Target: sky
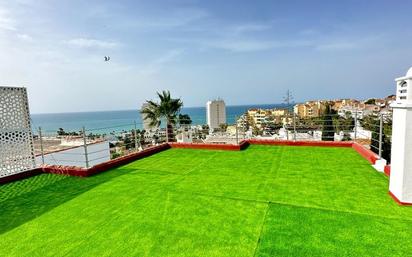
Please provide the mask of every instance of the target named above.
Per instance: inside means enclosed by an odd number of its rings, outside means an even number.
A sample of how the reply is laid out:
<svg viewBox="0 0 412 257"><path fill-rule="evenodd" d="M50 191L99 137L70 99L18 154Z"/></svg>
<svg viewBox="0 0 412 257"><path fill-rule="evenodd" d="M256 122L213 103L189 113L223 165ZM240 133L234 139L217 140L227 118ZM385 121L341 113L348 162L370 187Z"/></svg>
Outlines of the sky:
<svg viewBox="0 0 412 257"><path fill-rule="evenodd" d="M174 97L180 97L186 107L205 105L206 101L220 97L229 105L281 103L287 90L291 91L296 102L318 99L351 98L363 99L386 96L395 93L394 79L404 75L412 63L412 36L410 12L412 8L412 1L392 0L321 1L267 0L250 1L230 0L123 1L43 0L0 0L0 85L28 87L31 113L69 112L111 110L138 109L146 99L154 99L156 91L169 89ZM111 56L110 62L104 62L104 56Z"/></svg>

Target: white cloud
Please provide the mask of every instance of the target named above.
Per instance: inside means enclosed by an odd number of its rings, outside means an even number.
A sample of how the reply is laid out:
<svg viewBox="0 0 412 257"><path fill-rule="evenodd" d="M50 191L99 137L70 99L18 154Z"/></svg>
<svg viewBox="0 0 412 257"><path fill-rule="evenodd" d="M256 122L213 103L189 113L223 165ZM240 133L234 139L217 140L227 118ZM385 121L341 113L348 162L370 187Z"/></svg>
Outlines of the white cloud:
<svg viewBox="0 0 412 257"><path fill-rule="evenodd" d="M236 39L208 41L202 42L208 47L216 48L236 52L249 52L264 51L278 48L295 47L304 47L311 46L312 42L304 40L287 41L265 40L248 39L244 38L245 39Z"/></svg>
<svg viewBox="0 0 412 257"><path fill-rule="evenodd" d="M33 41L33 39L30 35L24 34L17 34L17 38L21 39L22 41L31 42Z"/></svg>
<svg viewBox="0 0 412 257"><path fill-rule="evenodd" d="M10 17L10 13L5 9L1 7L0 8L0 30L16 31L17 30L16 25L16 21L12 18Z"/></svg>
<svg viewBox="0 0 412 257"><path fill-rule="evenodd" d="M272 26L268 24L244 24L233 27L233 30L235 34L239 34L251 32L258 32L267 30L271 28Z"/></svg>
<svg viewBox="0 0 412 257"><path fill-rule="evenodd" d="M118 46L118 43L113 42L109 41L104 41L95 39L81 38L77 38L73 39L66 41L67 44L75 47L84 48L94 48L94 47L98 48L109 49L114 48Z"/></svg>
<svg viewBox="0 0 412 257"><path fill-rule="evenodd" d="M152 75L160 71L165 65L174 61L185 52L181 49L174 49L167 52L163 55L155 59L148 64L145 68L141 69L139 73L143 75Z"/></svg>
<svg viewBox="0 0 412 257"><path fill-rule="evenodd" d="M357 47L358 46L354 43L348 42L339 42L335 43L331 43L321 44L317 46L316 47L317 50L342 50L353 49Z"/></svg>
<svg viewBox="0 0 412 257"><path fill-rule="evenodd" d="M268 50L277 46L278 45L274 42L269 41L251 40L225 40L221 41L213 41L205 44L211 47L218 48L235 52L248 52L259 51Z"/></svg>
<svg viewBox="0 0 412 257"><path fill-rule="evenodd" d="M319 34L319 32L315 29L307 28L309 29L305 29L299 32L299 34L306 36L311 36Z"/></svg>
<svg viewBox="0 0 412 257"><path fill-rule="evenodd" d="M129 29L130 28L142 30L165 30L174 29L187 26L198 21L208 17L209 13L202 8L176 8L161 10L157 12L153 12L137 14L131 18L119 18L114 26L116 26Z"/></svg>

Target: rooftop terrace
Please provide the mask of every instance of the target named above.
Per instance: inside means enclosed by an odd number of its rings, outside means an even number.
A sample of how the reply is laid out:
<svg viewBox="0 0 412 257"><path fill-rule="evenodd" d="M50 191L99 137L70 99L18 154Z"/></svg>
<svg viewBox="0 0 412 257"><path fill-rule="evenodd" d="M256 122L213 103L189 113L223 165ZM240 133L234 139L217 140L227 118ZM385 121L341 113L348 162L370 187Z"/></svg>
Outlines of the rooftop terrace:
<svg viewBox="0 0 412 257"><path fill-rule="evenodd" d="M252 145L242 151L233 151L178 149L173 148L109 171L87 178L45 174L0 186L0 256L231 256L408 256L412 249L412 208L397 205L388 194L388 178L375 171L366 160L351 148L292 146L272 146Z"/></svg>

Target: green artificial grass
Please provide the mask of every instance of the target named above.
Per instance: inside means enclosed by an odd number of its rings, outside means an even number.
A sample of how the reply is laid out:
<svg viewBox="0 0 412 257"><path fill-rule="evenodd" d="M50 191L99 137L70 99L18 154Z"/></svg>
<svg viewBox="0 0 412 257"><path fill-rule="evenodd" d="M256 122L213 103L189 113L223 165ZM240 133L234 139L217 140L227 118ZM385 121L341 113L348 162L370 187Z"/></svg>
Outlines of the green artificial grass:
<svg viewBox="0 0 412 257"><path fill-rule="evenodd" d="M398 206L388 195L388 179L376 171L351 148L268 146L253 145L243 151L223 151L172 149L89 178L82 178L45 174L9 184L0 186L0 256L344 256L408 256L412 250L412 207Z"/></svg>

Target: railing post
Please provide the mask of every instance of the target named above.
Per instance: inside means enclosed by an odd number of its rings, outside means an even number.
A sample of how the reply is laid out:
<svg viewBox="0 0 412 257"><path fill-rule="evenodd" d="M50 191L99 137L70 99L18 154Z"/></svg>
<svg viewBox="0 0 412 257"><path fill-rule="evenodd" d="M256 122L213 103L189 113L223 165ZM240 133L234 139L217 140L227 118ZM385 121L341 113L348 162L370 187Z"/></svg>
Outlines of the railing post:
<svg viewBox="0 0 412 257"><path fill-rule="evenodd" d="M134 132L135 148L136 153L138 150L138 145L137 130L137 125L135 120L134 123Z"/></svg>
<svg viewBox="0 0 412 257"><path fill-rule="evenodd" d="M238 129L237 118L236 116L235 118L235 122L236 136L236 143L238 146L239 142Z"/></svg>
<svg viewBox="0 0 412 257"><path fill-rule="evenodd" d="M357 132L358 122L358 118L357 111L355 111L354 124L355 122L354 131L354 141L356 141L357 137Z"/></svg>
<svg viewBox="0 0 412 257"><path fill-rule="evenodd" d="M246 124L242 119L242 125L243 139L246 139Z"/></svg>
<svg viewBox="0 0 412 257"><path fill-rule="evenodd" d="M380 119L379 122L380 120L379 124L380 122L379 129L379 158L382 158L382 152L383 130L383 115L381 112L379 119Z"/></svg>
<svg viewBox="0 0 412 257"><path fill-rule="evenodd" d="M44 166L45 162L44 153L43 140L42 135L42 131L41 127L38 128L39 132L39 137L40 145L41 155L42 163Z"/></svg>
<svg viewBox="0 0 412 257"><path fill-rule="evenodd" d="M83 143L85 156L85 160L86 168L90 168L89 167L88 150L87 147L86 130L84 126L82 128L83 139Z"/></svg>
<svg viewBox="0 0 412 257"><path fill-rule="evenodd" d="M294 136L293 137L295 142L296 140L296 133L297 135L296 128L296 119L294 111L293 114L293 122Z"/></svg>
<svg viewBox="0 0 412 257"><path fill-rule="evenodd" d="M166 142L169 143L169 124L167 120L166 123Z"/></svg>

